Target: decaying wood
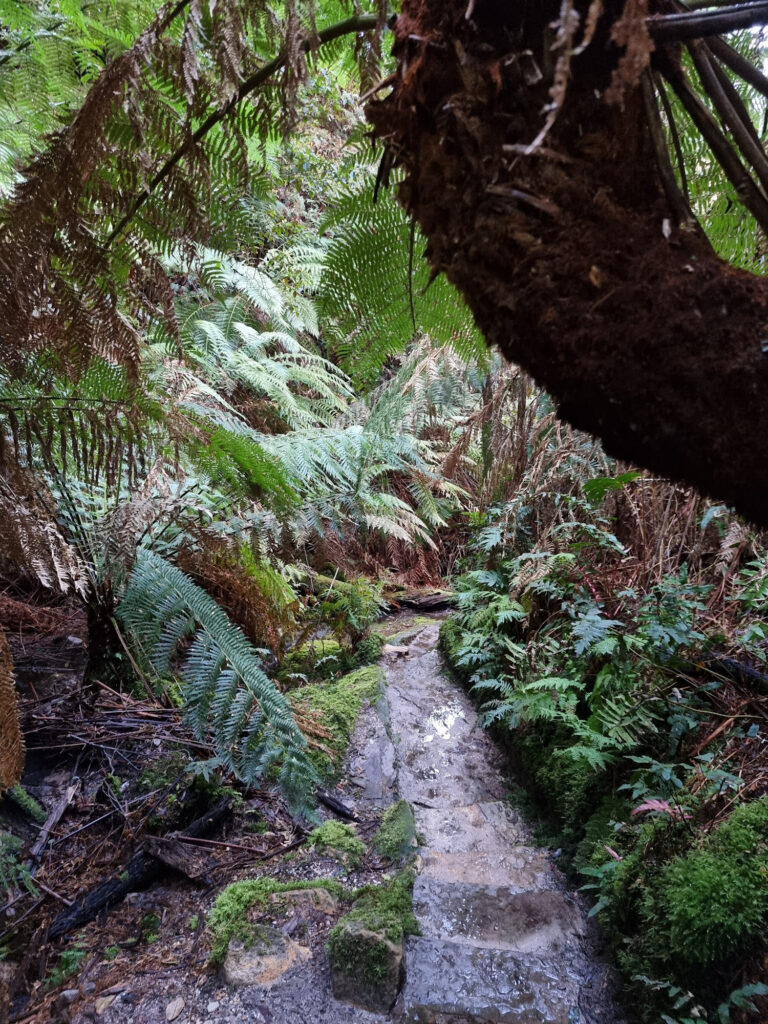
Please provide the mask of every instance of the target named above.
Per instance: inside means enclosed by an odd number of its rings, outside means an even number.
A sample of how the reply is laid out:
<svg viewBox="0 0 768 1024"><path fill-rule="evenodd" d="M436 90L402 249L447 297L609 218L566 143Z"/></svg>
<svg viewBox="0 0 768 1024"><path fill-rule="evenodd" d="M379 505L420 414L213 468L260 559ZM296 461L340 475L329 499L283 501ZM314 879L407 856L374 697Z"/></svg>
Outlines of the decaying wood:
<svg viewBox="0 0 768 1024"><path fill-rule="evenodd" d="M318 789L317 796L319 801L339 816L348 820L356 820L358 816L356 811L344 803L334 795L323 789Z"/></svg>
<svg viewBox="0 0 768 1024"><path fill-rule="evenodd" d="M74 776L65 791L56 803L41 828L38 836L30 851L28 862L30 869L34 870L40 861L51 833L61 819L67 808L80 788L80 780Z"/></svg>
<svg viewBox="0 0 768 1024"><path fill-rule="evenodd" d="M168 867L179 872L196 884L205 885L209 883L206 873L209 867L209 860L207 856L185 844L182 839L154 837L147 837L143 843L144 850L163 864Z"/></svg>
<svg viewBox="0 0 768 1024"><path fill-rule="evenodd" d="M113 906L131 892L145 887L160 877L167 865L151 853L143 849L136 853L122 869L90 890L74 902L72 906L58 915L51 924L48 934L49 939L56 938L84 925L90 921L101 911ZM225 798L192 823L184 830L184 834L192 836L203 835L215 828L231 811L231 801Z"/></svg>

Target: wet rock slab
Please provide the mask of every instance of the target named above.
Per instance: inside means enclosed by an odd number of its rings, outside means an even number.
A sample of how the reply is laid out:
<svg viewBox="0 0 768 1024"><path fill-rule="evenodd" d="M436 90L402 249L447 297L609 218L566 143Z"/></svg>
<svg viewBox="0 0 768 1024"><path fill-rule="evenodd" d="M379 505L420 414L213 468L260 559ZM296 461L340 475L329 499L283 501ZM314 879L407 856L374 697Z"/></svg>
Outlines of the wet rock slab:
<svg viewBox="0 0 768 1024"><path fill-rule="evenodd" d="M442 939L450 939L479 947L526 952L554 951L575 940L583 931L583 923L579 909L565 893L552 889L539 890L531 889L516 890L505 886L491 886L441 881L420 876L414 884L414 909L424 936Z"/></svg>
<svg viewBox="0 0 768 1024"><path fill-rule="evenodd" d="M570 1024L575 1018L573 1011L578 1007L578 984L557 961L508 951L476 948L468 945L421 937L408 940L406 947L407 971L406 982L392 1018L402 1024L541 1024Z"/></svg>

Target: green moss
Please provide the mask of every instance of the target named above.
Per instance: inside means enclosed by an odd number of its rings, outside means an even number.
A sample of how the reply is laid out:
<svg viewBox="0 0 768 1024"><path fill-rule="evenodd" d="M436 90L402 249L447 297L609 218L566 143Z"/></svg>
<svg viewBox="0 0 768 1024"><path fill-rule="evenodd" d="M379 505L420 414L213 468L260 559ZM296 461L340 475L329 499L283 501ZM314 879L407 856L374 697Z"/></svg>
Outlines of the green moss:
<svg viewBox="0 0 768 1024"><path fill-rule="evenodd" d="M47 818L47 813L43 807L19 784L13 786L8 790L7 795L31 820L39 824L43 824Z"/></svg>
<svg viewBox="0 0 768 1024"><path fill-rule="evenodd" d="M289 696L295 708L318 712L323 726L331 733L330 738L323 740L324 746L328 748L328 752L311 747L309 755L322 778L333 778L341 768L355 724L365 702L374 701L379 697L384 681L383 671L375 665L355 671L332 683L304 687Z"/></svg>
<svg viewBox="0 0 768 1024"><path fill-rule="evenodd" d="M215 964L223 962L230 940L237 939L249 948L258 938L259 929L249 920L248 913L252 908L261 909L266 907L271 896L278 893L317 888L324 888L340 899L345 892L340 883L326 879L280 883L271 878L261 878L232 883L217 898L208 917L208 924L211 934L211 961Z"/></svg>
<svg viewBox="0 0 768 1024"><path fill-rule="evenodd" d="M688 964L702 967L731 958L754 943L761 935L768 912L768 796L751 803L737 807L700 847L674 859L663 869L657 891L646 894L644 911L648 926L659 932L659 941L666 943L668 936L670 956L675 954Z"/></svg>
<svg viewBox="0 0 768 1024"><path fill-rule="evenodd" d="M387 884L366 886L356 892L352 908L330 932L328 944L329 958L332 966L352 975L356 974L374 985L383 979L388 969L389 955L384 939L395 944L401 943L406 935L418 933L418 924L413 914L412 905L413 871L405 871ZM343 925L356 922L363 928L382 937L382 943L371 942L361 943Z"/></svg>
<svg viewBox="0 0 768 1024"><path fill-rule="evenodd" d="M381 856L397 862L408 856L413 850L416 834L414 815L410 805L406 800L401 800L393 805L384 812L380 827L373 839L374 848Z"/></svg>
<svg viewBox="0 0 768 1024"><path fill-rule="evenodd" d="M573 862L573 866L576 871L588 866L596 867L605 862L607 852L605 846L616 847L619 843L615 826L617 822L623 822L629 819L632 806L625 800L609 795L603 800L598 808L589 818L584 828L584 837L577 846Z"/></svg>
<svg viewBox="0 0 768 1024"><path fill-rule="evenodd" d="M406 935L418 934L418 924L412 910L412 896L414 873L409 870L401 873L391 881L382 885L372 885L363 887L356 892L351 910L341 921L357 921L368 930L384 934L388 940L394 943L400 943Z"/></svg>
<svg viewBox="0 0 768 1024"><path fill-rule="evenodd" d="M313 830L308 838L307 843L321 853L327 853L340 856L344 863L351 867L358 865L365 852L365 846L356 833L354 826L330 820Z"/></svg>
<svg viewBox="0 0 768 1024"><path fill-rule="evenodd" d="M310 681L332 678L345 668L346 659L340 643L336 638L325 638L312 640L293 649L284 658L278 676L281 680L289 681L291 677L303 676Z"/></svg>
<svg viewBox="0 0 768 1024"><path fill-rule="evenodd" d="M387 974L389 962L389 951L384 940L363 942L352 932L348 931L340 924L333 928L329 936L328 947L329 959L332 967L337 970L341 970L348 976L360 980L366 985L375 986L384 980Z"/></svg>
<svg viewBox="0 0 768 1024"><path fill-rule="evenodd" d="M297 679L303 678L312 683L327 680L335 679L358 668L374 664L379 659L383 642L381 636L370 634L361 638L352 646L344 646L334 637L313 640L299 646L286 654L278 673L278 679L286 683L295 685Z"/></svg>

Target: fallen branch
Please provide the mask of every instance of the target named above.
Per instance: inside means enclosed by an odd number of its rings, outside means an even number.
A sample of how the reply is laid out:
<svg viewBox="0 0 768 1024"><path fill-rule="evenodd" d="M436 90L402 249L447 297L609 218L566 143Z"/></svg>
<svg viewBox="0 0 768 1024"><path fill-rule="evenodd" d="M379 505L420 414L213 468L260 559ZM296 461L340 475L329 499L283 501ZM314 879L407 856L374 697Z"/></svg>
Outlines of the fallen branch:
<svg viewBox="0 0 768 1024"><path fill-rule="evenodd" d="M318 789L317 796L319 801L339 816L348 820L357 820L357 812L352 808L345 804L332 794L323 789Z"/></svg>
<svg viewBox="0 0 768 1024"><path fill-rule="evenodd" d="M80 780L73 776L65 792L56 803L42 826L38 837L30 851L28 862L28 867L34 871L39 864L51 833L59 822L67 808L78 791L80 786Z"/></svg>
<svg viewBox="0 0 768 1024"><path fill-rule="evenodd" d="M74 902L72 906L58 915L53 921L48 932L48 939L57 938L88 923L102 910L107 909L122 900L128 893L145 887L162 875L166 867L159 859L144 850L139 850L129 861L122 870L99 884ZM231 810L231 801L226 799L219 802L205 814L191 823L181 835L170 837L182 839L186 836L200 836L211 830L222 821Z"/></svg>

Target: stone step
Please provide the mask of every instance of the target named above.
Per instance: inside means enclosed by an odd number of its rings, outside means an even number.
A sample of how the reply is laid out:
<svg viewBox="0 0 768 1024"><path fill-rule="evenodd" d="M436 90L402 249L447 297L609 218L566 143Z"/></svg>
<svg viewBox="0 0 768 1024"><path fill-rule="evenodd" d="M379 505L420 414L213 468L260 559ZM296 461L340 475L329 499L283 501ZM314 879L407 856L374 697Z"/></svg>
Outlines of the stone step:
<svg viewBox="0 0 768 1024"><path fill-rule="evenodd" d="M430 878L445 882L462 882L480 885L527 888L553 889L558 887L558 876L545 850L528 846L515 846L501 852L476 851L469 855L462 853L443 853L428 849L422 850L421 855L420 873L423 878Z"/></svg>
<svg viewBox="0 0 768 1024"><path fill-rule="evenodd" d="M393 1013L393 1019L401 1024L569 1024L578 1019L579 980L563 957L556 960L508 951L475 948L458 943L423 937L408 939L406 947L406 980Z"/></svg>
<svg viewBox="0 0 768 1024"><path fill-rule="evenodd" d="M414 911L424 937L458 942L482 948L534 953L549 953L575 942L584 931L584 921L577 903L556 889L525 889L440 881L422 876L416 878L413 894Z"/></svg>
<svg viewBox="0 0 768 1024"><path fill-rule="evenodd" d="M414 810L418 832L425 837L423 846L435 852L454 854L474 854L480 852L501 856L514 846L527 845L530 840L530 832L512 806L505 801L495 800L461 806L439 807L426 807L415 805Z"/></svg>

